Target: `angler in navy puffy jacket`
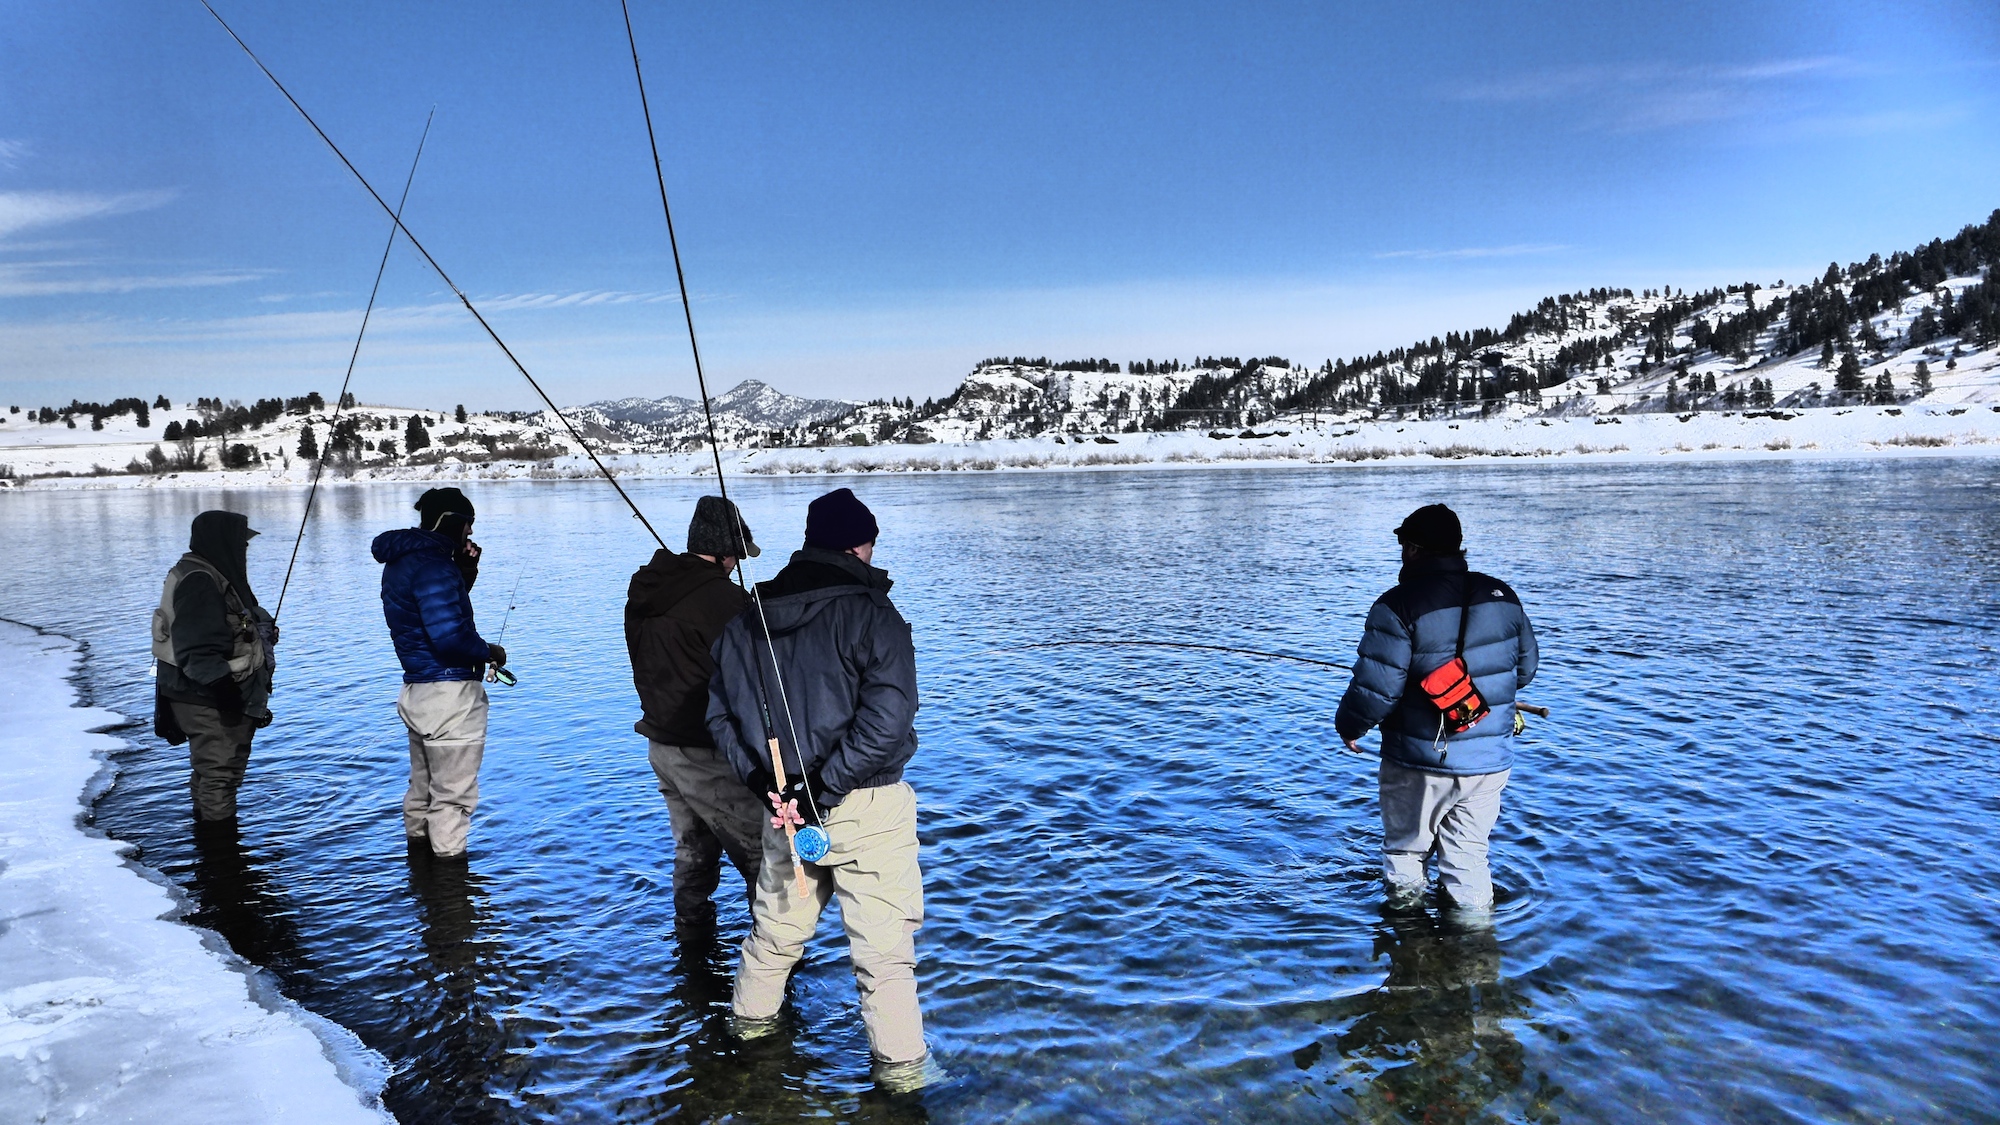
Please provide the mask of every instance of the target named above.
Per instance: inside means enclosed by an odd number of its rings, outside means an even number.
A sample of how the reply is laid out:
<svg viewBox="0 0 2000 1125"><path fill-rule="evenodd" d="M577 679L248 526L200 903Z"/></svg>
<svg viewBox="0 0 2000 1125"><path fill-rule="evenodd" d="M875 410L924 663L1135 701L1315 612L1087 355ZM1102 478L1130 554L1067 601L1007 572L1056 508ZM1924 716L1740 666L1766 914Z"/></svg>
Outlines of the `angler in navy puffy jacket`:
<svg viewBox="0 0 2000 1125"><path fill-rule="evenodd" d="M383 564L382 595L384 614L404 674L398 710L410 736L411 780L404 802L404 828L413 848L422 841L440 858L462 857L478 796L477 777L485 743L488 703L482 680L486 665L505 666L505 650L482 639L476 628L468 591L476 576L479 547L469 539L475 514L472 504L456 487L428 490L416 503L421 525L382 533L372 543L373 558Z"/></svg>
<svg viewBox="0 0 2000 1125"><path fill-rule="evenodd" d="M1517 691L1532 682L1538 666L1538 643L1518 596L1503 581L1469 570L1462 547L1462 529L1457 515L1441 503L1418 509L1396 531L1405 558L1397 586L1381 596L1370 610L1351 681L1336 712L1336 729L1349 750L1361 751L1358 741L1371 727L1381 727L1380 799L1384 826L1384 879L1392 905L1413 905L1425 890L1425 860L1435 854L1441 888L1455 907L1489 908L1493 897L1487 862L1488 840L1512 766ZM1454 659L1464 615L1464 657L1476 690L1491 710L1469 728L1456 732L1419 684L1426 676Z"/></svg>

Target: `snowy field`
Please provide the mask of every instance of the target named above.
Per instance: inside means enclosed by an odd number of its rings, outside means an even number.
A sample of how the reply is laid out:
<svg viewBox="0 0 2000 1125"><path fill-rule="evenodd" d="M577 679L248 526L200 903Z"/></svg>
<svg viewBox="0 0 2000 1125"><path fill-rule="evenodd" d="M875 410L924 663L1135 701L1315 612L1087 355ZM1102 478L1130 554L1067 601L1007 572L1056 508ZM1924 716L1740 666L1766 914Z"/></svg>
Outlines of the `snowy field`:
<svg viewBox="0 0 2000 1125"><path fill-rule="evenodd" d="M2000 407L1986 401L1667 414L1563 414L1512 407L1508 415L1463 419L1344 421L1302 416L1276 418L1251 430L1034 437L973 442L724 451L726 472L756 474L1060 470L1209 466L1339 466L1492 461L1657 462L1679 460L2000 454ZM311 478L311 462L277 456L251 469L129 474L109 470L149 448L116 431L132 421L120 417L86 440L61 445L51 437L61 426L20 427L0 436L0 462L15 474L0 483L19 488L245 487L304 484ZM596 474L587 458L571 453L550 460L469 462L448 455L431 465L384 464L327 470L327 480L382 481L577 479ZM607 453L603 459L622 477L644 479L713 473L710 456L702 453ZM474 415L468 429L502 431L507 423Z"/></svg>
<svg viewBox="0 0 2000 1125"><path fill-rule="evenodd" d="M95 732L122 722L122 715L78 704L71 678L82 655L78 643L0 620L0 716L0 975L0 1124L88 1120L200 1125L283 1123L378 1123L391 1120L378 1104L386 1067L345 1030L289 1004L253 969L211 946L213 936L175 923L176 896L123 859L129 847L82 827L83 801L109 782L97 755L122 746L117 737Z"/></svg>

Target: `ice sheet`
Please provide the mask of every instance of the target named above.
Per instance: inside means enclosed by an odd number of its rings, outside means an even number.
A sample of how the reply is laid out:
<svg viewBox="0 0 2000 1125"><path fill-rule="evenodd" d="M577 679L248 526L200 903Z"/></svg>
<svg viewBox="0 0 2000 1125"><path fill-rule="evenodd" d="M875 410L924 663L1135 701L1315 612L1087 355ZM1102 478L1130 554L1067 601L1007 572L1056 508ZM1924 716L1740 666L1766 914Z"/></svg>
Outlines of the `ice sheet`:
<svg viewBox="0 0 2000 1125"><path fill-rule="evenodd" d="M199 931L170 920L178 907L171 893L123 861L125 846L82 828L82 796L103 767L97 755L122 746L113 735L90 733L124 721L112 711L79 706L71 677L82 654L76 642L0 620L0 846L0 1125L49 1121L127 1121L147 1123L378 1123L391 1120L378 1101L382 1064L356 1040L297 1009L253 982L250 968L210 948Z"/></svg>

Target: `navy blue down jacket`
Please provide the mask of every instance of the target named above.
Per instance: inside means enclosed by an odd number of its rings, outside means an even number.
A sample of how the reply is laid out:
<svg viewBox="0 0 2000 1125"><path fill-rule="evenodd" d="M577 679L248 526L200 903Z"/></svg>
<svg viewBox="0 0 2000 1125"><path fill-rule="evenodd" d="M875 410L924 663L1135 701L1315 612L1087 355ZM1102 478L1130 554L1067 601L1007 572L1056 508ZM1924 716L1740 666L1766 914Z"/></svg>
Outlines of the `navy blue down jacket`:
<svg viewBox="0 0 2000 1125"><path fill-rule="evenodd" d="M711 649L718 669L711 681L707 723L718 749L725 754L742 781L771 767L759 693L769 683L769 705L785 759L788 778L797 777L800 766L819 782L813 794L822 808L834 806L852 790L895 784L918 746L913 722L919 705L912 629L887 597L891 582L886 573L848 554L811 548L798 551L780 575L758 587L783 683L774 677L755 604L730 621ZM792 716L788 723L782 704L788 700ZM790 723L796 723L799 739L795 744Z"/></svg>
<svg viewBox="0 0 2000 1125"><path fill-rule="evenodd" d="M1539 650L1533 630L1516 594L1500 580L1468 570L1462 557L1423 556L1405 564L1396 587L1382 595L1371 608L1352 677L1335 717L1339 736L1352 742L1377 725L1382 728L1382 758L1400 765L1437 774L1468 776L1511 769L1515 693L1535 678ZM1418 686L1424 676L1453 659L1468 582L1472 595L1463 654L1476 686L1492 712L1468 730L1454 734L1442 731L1439 711Z"/></svg>
<svg viewBox="0 0 2000 1125"><path fill-rule="evenodd" d="M488 644L478 635L464 577L452 558L456 543L449 536L417 528L403 528L382 533L372 543L373 558L384 565L381 592L384 614L407 684L478 680L490 656Z"/></svg>

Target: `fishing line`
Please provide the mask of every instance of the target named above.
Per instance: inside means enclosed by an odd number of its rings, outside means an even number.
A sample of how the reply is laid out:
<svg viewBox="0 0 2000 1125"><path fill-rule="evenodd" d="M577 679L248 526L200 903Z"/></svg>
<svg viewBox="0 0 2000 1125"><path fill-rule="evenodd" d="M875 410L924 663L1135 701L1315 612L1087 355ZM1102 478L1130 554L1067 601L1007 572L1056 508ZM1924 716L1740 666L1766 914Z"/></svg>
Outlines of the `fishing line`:
<svg viewBox="0 0 2000 1125"><path fill-rule="evenodd" d="M504 638L513 611L516 607L518 591L526 569L524 564L517 574L516 580L508 598L508 605L503 618L503 623L494 645L504 649ZM506 668L504 664L492 666L487 677L489 681L497 682L510 687L518 683L518 677Z"/></svg>
<svg viewBox="0 0 2000 1125"><path fill-rule="evenodd" d="M718 439L695 328L684 269L673 224L664 173L627 0L620 0L632 61L685 318L720 496L733 516L738 538L737 579L756 609L779 698L800 767L800 784L815 820L824 820L806 776L803 752L761 596L755 585L747 580L748 536L740 513L729 503ZM785 829L801 893L808 891L803 868L797 862L803 854L809 863L825 856L829 844L824 829L815 823L798 832L787 822ZM773 776L781 792L785 784L784 763L768 701L769 691L761 657L758 663L761 708L773 763Z"/></svg>
<svg viewBox="0 0 2000 1125"><path fill-rule="evenodd" d="M392 225L350 357L333 413L330 418L330 428L336 423L345 405L350 382L391 252L398 233L398 222ZM326 458L322 456L315 459L307 500L285 575L273 620L274 625L281 612L325 465ZM426 123L401 196L394 213L398 220L407 200L435 113L433 106Z"/></svg>
<svg viewBox="0 0 2000 1125"><path fill-rule="evenodd" d="M198 1L258 67L391 219L396 227L444 282L527 382L653 538L664 549L666 544L639 508L579 432L464 293L402 221L396 209L391 207L303 106L207 0Z"/></svg>
<svg viewBox="0 0 2000 1125"><path fill-rule="evenodd" d="M1106 640L1077 640L1035 643L991 649L975 654L980 656L1002 654L1038 649L1079 646L1156 647L1202 650L1288 661L1351 671L1350 665L1288 654L1209 644L1147 640L1110 639Z"/></svg>

